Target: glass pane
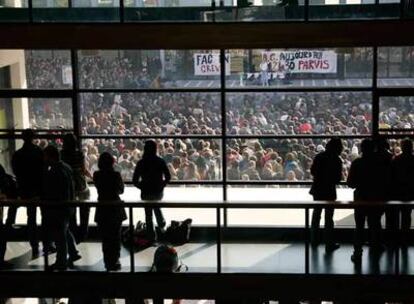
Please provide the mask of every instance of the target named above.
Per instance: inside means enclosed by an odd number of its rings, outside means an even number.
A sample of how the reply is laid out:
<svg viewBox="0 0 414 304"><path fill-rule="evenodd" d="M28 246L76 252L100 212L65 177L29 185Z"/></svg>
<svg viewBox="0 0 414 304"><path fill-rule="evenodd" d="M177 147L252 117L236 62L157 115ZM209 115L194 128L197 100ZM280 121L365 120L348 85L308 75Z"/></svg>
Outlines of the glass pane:
<svg viewBox="0 0 414 304"><path fill-rule="evenodd" d="M365 92L332 92L310 93L281 93L230 93L226 95L227 109L227 133L233 135L240 134L244 135L287 134L291 135L298 134L371 134L372 98L371 93Z"/></svg>
<svg viewBox="0 0 414 304"><path fill-rule="evenodd" d="M239 180L245 181L256 180L274 180L294 182L297 181L311 181L312 177L310 173L310 169L313 159L317 153L324 151L328 139L228 139L226 150L227 164L227 179L236 181ZM343 139L344 150L341 155L343 163L343 180L346 180L349 168L352 160L359 155L361 139Z"/></svg>
<svg viewBox="0 0 414 304"><path fill-rule="evenodd" d="M165 188L164 193L163 200L170 202L186 202L190 203L199 202L209 202L222 200L223 196L222 186L196 185L169 185ZM171 220L184 220L187 218L193 218L193 225L216 225L216 209L202 209L180 208L169 208L171 209L166 209L164 213L167 223ZM124 193L121 195L121 199L126 202L134 202L141 201L139 190L135 187L126 185ZM138 220L145 221L145 217L144 210L138 209L134 209L134 223L138 223ZM97 194L95 186L90 186L91 194L90 201L97 201ZM94 223L92 215L90 218L91 225Z"/></svg>
<svg viewBox="0 0 414 304"><path fill-rule="evenodd" d="M91 22L119 22L119 0L71 0L73 1L65 0L33 0L33 17L34 21L43 22L84 22L82 21Z"/></svg>
<svg viewBox="0 0 414 304"><path fill-rule="evenodd" d="M394 96L392 97L380 97L380 104L379 129L384 133L392 133L394 129L400 129L414 130L414 97L398 97Z"/></svg>
<svg viewBox="0 0 414 304"><path fill-rule="evenodd" d="M158 155L165 160L172 176L172 180L184 181L196 181L221 180L221 162L222 152L220 140L210 139L157 139L158 149ZM97 168L97 163L99 156L102 152L109 152L116 158L116 164L115 168L120 172L125 181L131 181L136 164L141 158L145 140L139 139L85 139L82 144L82 148L86 156L87 166L93 173Z"/></svg>
<svg viewBox="0 0 414 304"><path fill-rule="evenodd" d="M0 129L23 129L27 128L40 129L50 129L54 130L59 129L73 129L72 103L70 99L35 98L0 98Z"/></svg>
<svg viewBox="0 0 414 304"><path fill-rule="evenodd" d="M372 83L372 48L338 48L336 49L262 49L240 50L230 50L229 67L226 66L226 85L229 88L240 87L248 88L255 87L297 87L303 88L312 87L369 87Z"/></svg>
<svg viewBox="0 0 414 304"><path fill-rule="evenodd" d="M126 0L125 5L125 19L129 21L184 21L203 22L226 21L249 21L280 20L299 20L304 18L304 13L303 0L297 1L284 1L278 2L271 0L240 1L236 2L231 0L217 1L204 0L198 1L190 1L182 0L164 1Z"/></svg>
<svg viewBox="0 0 414 304"><path fill-rule="evenodd" d="M111 134L134 135L145 135L162 134L169 135L188 134L211 135L221 134L221 110L219 93L125 93L121 94L113 93L85 93L80 95L82 134Z"/></svg>
<svg viewBox="0 0 414 304"><path fill-rule="evenodd" d="M377 49L379 50L378 57L378 86L383 87L412 87L414 84L414 47L384 47Z"/></svg>
<svg viewBox="0 0 414 304"><path fill-rule="evenodd" d="M81 88L99 89L104 88L141 89L151 88L153 89L166 88L216 88L220 86L220 66L219 51L206 50L114 50L83 50L78 52L79 58L79 80Z"/></svg>
<svg viewBox="0 0 414 304"><path fill-rule="evenodd" d="M0 50L0 60L1 64L0 73L0 89L5 89L9 88L16 89L67 89L72 88L72 70L70 56L70 52L63 50Z"/></svg>
<svg viewBox="0 0 414 304"><path fill-rule="evenodd" d="M275 202L306 201L312 201L313 199L309 192L311 186L303 186L255 185L245 185L241 186L234 186L228 187L228 201L239 201L262 202L270 201ZM304 210L294 209L253 209L255 210L233 209L228 209L228 224L236 226L304 226L305 222L305 214ZM334 215L335 226L354 226L353 210L343 209L336 209ZM353 190L342 186L338 186L337 191L338 201L353 201Z"/></svg>
<svg viewBox="0 0 414 304"><path fill-rule="evenodd" d="M379 5L375 4L375 0L310 0L310 4L309 13L310 19L315 19L319 20L328 19L353 19L364 18L362 19L371 18L399 18L400 14L400 9L399 4L392 0L379 1Z"/></svg>
<svg viewBox="0 0 414 304"><path fill-rule="evenodd" d="M29 20L28 2L27 0L16 0L12 1L8 0L0 0L0 22L28 22Z"/></svg>

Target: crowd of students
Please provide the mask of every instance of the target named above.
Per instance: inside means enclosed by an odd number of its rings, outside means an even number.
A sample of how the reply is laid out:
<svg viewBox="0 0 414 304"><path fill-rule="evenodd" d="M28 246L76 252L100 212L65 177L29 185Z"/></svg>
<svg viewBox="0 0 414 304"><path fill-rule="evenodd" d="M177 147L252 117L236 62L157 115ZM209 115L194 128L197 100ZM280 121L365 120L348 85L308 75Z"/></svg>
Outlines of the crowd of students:
<svg viewBox="0 0 414 304"><path fill-rule="evenodd" d="M372 127L372 98L370 92L266 93L226 93L226 127L222 130L220 96L216 93L114 93L80 93L81 128L84 135L184 135L217 136L225 132L230 136L290 135L319 134L336 135L340 134L351 135L370 134ZM311 179L310 164L315 154L324 150L327 140L321 139L286 139L281 140L253 139L229 139L226 147L221 147L220 139L157 139L160 156L166 160L174 180L219 180L225 171L229 172L229 180L307 180ZM160 71L160 61L155 57L145 57L145 65L138 67L133 57L117 54L120 56L91 55L79 56L79 82L81 88L99 89L104 88L145 88ZM126 180L132 180L133 169L142 154L143 140L113 138L109 139L90 139L83 141L82 147L87 163L87 168L92 172L97 169L97 161L102 152L110 152L115 158L115 166ZM28 54L27 59L29 86L35 88L64 88L61 67L70 63L69 56L57 55L47 59ZM71 103L66 100L40 100L30 103L31 127L45 129L72 128ZM395 108L395 103L383 101L381 105L379 121L381 128L407 128L413 126L412 101L400 103ZM359 154L359 139L345 141L341 157L344 162L344 173L348 171L352 160ZM373 55L368 52L362 55L354 54L346 61L355 61L357 67ZM222 168L223 153L227 159L228 168ZM390 143L398 149L397 144Z"/></svg>

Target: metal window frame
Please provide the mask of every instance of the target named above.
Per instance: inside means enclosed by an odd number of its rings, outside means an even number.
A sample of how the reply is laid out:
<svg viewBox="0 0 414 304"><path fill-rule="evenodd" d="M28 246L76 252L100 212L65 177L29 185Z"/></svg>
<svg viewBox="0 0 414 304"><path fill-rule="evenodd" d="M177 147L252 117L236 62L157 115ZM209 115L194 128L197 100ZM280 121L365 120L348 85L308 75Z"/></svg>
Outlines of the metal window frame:
<svg viewBox="0 0 414 304"><path fill-rule="evenodd" d="M226 88L225 55L228 49L220 49L220 63L222 67L220 77L220 87L196 89L192 88L150 89L137 89L109 88L97 89L81 88L79 82L78 49L69 49L72 69L73 84L72 89L0 89L0 98L16 98L20 97L33 98L71 98L72 104L73 130L64 129L60 130L39 130L38 138L53 139L61 137L64 132L73 132L80 140L107 138L119 138L144 139L155 138L172 139L195 138L220 140L222 146L221 153L221 180L197 181L173 181L172 185L194 185L221 186L222 190L223 201L228 202L227 191L229 186L248 185L276 185L309 186L312 181L304 181L290 182L281 180L243 181L227 181L227 173L226 144L229 139L244 139L248 138L261 139L302 139L306 138L319 139L329 138L333 135L325 134L317 134L307 135L303 134L289 135L272 134L268 135L232 135L226 133L226 93L266 93L270 92L281 93L300 93L335 92L371 92L372 100L372 128L370 134L347 135L343 134L337 136L344 139L353 139L374 138L381 136L392 138L409 137L414 137L414 134L382 134L383 130L379 130L379 99L384 96L414 96L414 88L408 88L378 87L377 83L378 77L378 47L373 45L372 70L372 81L371 86L354 88L350 87L323 87L265 88ZM162 134L144 135L115 135L93 134L81 134L80 94L89 93L196 93L194 92L215 93L220 93L221 119L221 135L201 135L196 134L186 135L166 135ZM0 129L0 139L17 139L21 137L21 130ZM227 209L224 207L223 223L225 228L227 225ZM409 133L410 130L403 130Z"/></svg>

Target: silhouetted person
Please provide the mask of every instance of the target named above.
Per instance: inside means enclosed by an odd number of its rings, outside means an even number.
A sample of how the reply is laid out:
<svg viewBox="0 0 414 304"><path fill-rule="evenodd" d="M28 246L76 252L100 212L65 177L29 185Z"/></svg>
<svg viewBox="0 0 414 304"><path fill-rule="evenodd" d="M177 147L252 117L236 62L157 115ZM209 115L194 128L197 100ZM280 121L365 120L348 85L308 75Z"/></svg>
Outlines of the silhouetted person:
<svg viewBox="0 0 414 304"><path fill-rule="evenodd" d="M69 267L73 267L73 262L81 258L77 251L74 238L69 229L69 221L74 212L74 208L61 205L66 201L74 200L74 188L72 172L71 168L66 164L60 160L60 156L56 147L48 145L44 151L45 168L43 182L43 192L42 199L56 206L41 207L42 215L42 224L44 231L45 243L47 244L51 241L55 242L57 251L55 264L50 267L51 270L65 270Z"/></svg>
<svg viewBox="0 0 414 304"><path fill-rule="evenodd" d="M386 139L384 138L380 138L376 140L376 150L375 154L378 162L377 169L380 173L381 177L378 181L378 185L377 190L381 201L387 201L391 200L392 188L391 163L393 159L393 154L389 151L390 147ZM398 215L395 211L395 209L387 208L385 210L387 237L392 240L396 233L396 227L398 219L397 220Z"/></svg>
<svg viewBox="0 0 414 304"><path fill-rule="evenodd" d="M87 184L86 177L92 178L91 173L85 168L85 159L83 154L79 149L75 135L72 132L63 136L63 147L61 154L62 161L69 165L71 167L73 174L74 187L76 200L85 200L89 198L90 192ZM88 231L90 209L87 205L80 207L80 223L79 228L77 225L76 212L70 222L70 228L75 237L76 241L79 243L85 239Z"/></svg>
<svg viewBox="0 0 414 304"><path fill-rule="evenodd" d="M121 226L123 221L127 218L124 208L120 207L97 207L95 217L95 221L98 225L99 230L102 238L102 248L105 267L108 271L121 269L121 264L119 260L121 248ZM124 192L124 185L120 173L115 171L113 167L114 163L114 158L107 152L103 152L99 158L98 163L99 170L94 173L93 178L98 194L98 201L103 202L117 202L121 205L122 202L119 195Z"/></svg>
<svg viewBox="0 0 414 304"><path fill-rule="evenodd" d="M336 192L336 186L340 181L342 177L342 162L339 156L343 149L341 140L337 138L333 138L327 143L325 151L318 154L315 158L311 167L311 173L313 176L313 183L310 192L313 196L314 200L335 201L337 197ZM334 242L333 236L334 220L333 222L334 209L330 207L325 208L325 240L326 252L332 252L340 246ZM322 208L315 208L313 211L311 227L311 241L313 246L317 245L319 241L320 223Z"/></svg>
<svg viewBox="0 0 414 304"><path fill-rule="evenodd" d="M350 188L355 188L354 195L354 201L381 201L382 195L378 188L381 183L380 181L383 177L379 164L378 159L374 152L374 142L370 139L364 139L361 144L361 148L362 156L353 161L350 169L347 183ZM355 233L354 252L351 257L352 262L359 264L361 261L365 221L367 220L370 233L370 245L373 252L380 253L382 248L380 243L381 221L382 209L363 206L355 208L354 215L356 228Z"/></svg>
<svg viewBox="0 0 414 304"><path fill-rule="evenodd" d="M32 256L36 258L39 254L39 245L37 223L37 208L29 205L34 199L39 198L42 187L43 159L43 153L41 149L33 143L34 133L32 129L25 129L22 134L24 143L21 149L17 150L12 157L12 168L17 181L18 191L19 197L23 200L27 200L28 204L27 211L27 225L30 243L32 250ZM9 228L14 224L16 216L17 208L11 208L6 224Z"/></svg>
<svg viewBox="0 0 414 304"><path fill-rule="evenodd" d="M0 198L13 199L17 199L17 186L14 178L6 173L4 167L0 164ZM3 207L0 207L0 268L4 268L8 266L8 263L4 261L7 245L8 234L5 226L3 223Z"/></svg>
<svg viewBox="0 0 414 304"><path fill-rule="evenodd" d="M411 140L406 139L401 142L402 153L394 158L391 165L393 186L393 199L401 201L414 201L414 166L413 145ZM402 209L400 213L401 215L401 223L402 239L406 245L408 233L411 226L411 209ZM398 222L399 214L396 214L396 223L395 228L398 228L399 224Z"/></svg>
<svg viewBox="0 0 414 304"><path fill-rule="evenodd" d="M144 200L155 201L163 199L163 191L165 187L169 182L171 178L170 173L164 160L157 156L157 147L155 142L151 140L145 142L143 158L137 163L133 177L133 184L141 190L141 199ZM160 208L145 208L146 221L148 237L151 240L155 240L155 232L153 222L153 217L152 212L154 211L156 218L158 227L161 229L165 228L166 223Z"/></svg>

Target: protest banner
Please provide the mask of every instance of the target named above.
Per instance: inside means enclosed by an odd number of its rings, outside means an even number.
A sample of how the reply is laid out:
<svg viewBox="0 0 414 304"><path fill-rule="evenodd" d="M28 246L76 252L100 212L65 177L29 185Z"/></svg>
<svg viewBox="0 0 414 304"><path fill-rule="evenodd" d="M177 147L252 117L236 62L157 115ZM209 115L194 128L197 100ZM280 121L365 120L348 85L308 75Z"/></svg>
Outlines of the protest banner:
<svg viewBox="0 0 414 304"><path fill-rule="evenodd" d="M194 53L194 75L199 76L209 76L220 75L221 70L220 67L220 53ZM230 55L226 53L225 58L226 67L225 65L226 75L230 75Z"/></svg>
<svg viewBox="0 0 414 304"><path fill-rule="evenodd" d="M335 51L329 50L319 51L321 50L298 50L294 51L268 51L262 52L262 60L269 62L269 71L274 72L305 73L337 73L337 55Z"/></svg>

